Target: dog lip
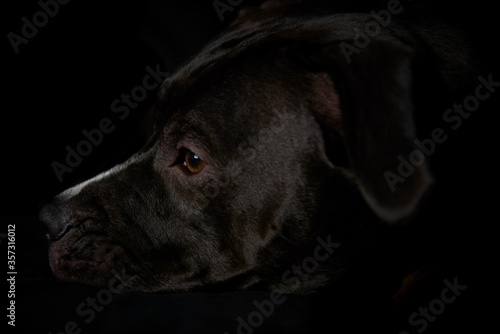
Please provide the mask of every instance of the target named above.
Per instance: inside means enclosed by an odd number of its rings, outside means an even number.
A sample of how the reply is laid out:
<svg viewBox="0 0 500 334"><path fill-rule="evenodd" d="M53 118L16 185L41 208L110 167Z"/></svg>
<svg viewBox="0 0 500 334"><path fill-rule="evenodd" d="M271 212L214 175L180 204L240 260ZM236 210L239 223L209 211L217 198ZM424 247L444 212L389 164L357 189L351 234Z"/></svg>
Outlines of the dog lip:
<svg viewBox="0 0 500 334"><path fill-rule="evenodd" d="M54 242L58 241L62 239L74 228L88 221L95 220L95 219L91 217L87 217L78 221L75 223L68 223L65 227L59 234L52 238L48 232L46 235L49 241Z"/></svg>
<svg viewBox="0 0 500 334"><path fill-rule="evenodd" d="M47 238L52 242L58 241L62 239L74 226L72 225L67 225L64 230L60 233L54 238L52 238L49 234L49 233L46 234Z"/></svg>

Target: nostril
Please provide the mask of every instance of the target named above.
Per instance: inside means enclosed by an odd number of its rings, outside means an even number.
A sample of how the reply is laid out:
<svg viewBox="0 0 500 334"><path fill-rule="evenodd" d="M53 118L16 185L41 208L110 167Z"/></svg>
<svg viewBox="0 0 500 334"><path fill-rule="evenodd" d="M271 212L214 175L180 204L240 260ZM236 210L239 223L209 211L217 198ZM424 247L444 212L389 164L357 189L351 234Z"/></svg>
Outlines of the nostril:
<svg viewBox="0 0 500 334"><path fill-rule="evenodd" d="M59 239L70 230L72 226L69 222L66 215L61 208L61 207L53 202L49 202L41 207L39 214L39 219L45 227L48 235L50 239L54 241Z"/></svg>

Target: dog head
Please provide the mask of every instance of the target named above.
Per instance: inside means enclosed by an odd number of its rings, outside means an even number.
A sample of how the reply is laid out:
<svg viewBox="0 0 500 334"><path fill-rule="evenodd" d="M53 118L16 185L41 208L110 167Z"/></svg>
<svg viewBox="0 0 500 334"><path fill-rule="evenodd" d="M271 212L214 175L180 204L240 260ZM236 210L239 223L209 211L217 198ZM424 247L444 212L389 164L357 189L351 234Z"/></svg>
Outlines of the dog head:
<svg viewBox="0 0 500 334"><path fill-rule="evenodd" d="M61 279L97 285L105 285L114 272L125 268L131 278L122 284L125 289L152 291L184 290L231 281L239 287L275 284L283 281L288 268L312 254L318 236L341 244L343 248L320 264L303 284L293 286L292 291L307 290L324 284L339 272L370 230L377 228L379 219L394 223L406 219L415 211L431 184L425 163L413 166L413 170L392 188L387 175L397 175L398 157L414 149L415 129L413 119L414 46L402 43L389 31L382 32L363 49L347 58L345 44L354 38L352 27L365 26L370 16L343 14L306 19L289 14L278 17L272 12L256 20L254 12L245 15L224 34L162 84L159 92L155 130L147 146L124 163L62 193L41 209L40 217L47 227L50 244L50 262L55 275Z"/></svg>

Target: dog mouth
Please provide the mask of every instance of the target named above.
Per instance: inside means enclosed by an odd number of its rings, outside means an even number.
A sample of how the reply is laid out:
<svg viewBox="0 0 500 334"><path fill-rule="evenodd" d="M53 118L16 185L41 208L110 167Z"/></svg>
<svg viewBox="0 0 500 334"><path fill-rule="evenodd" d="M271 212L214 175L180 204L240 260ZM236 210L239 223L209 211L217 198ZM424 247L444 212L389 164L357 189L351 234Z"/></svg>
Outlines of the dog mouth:
<svg viewBox="0 0 500 334"><path fill-rule="evenodd" d="M104 286L114 274L114 272L119 272L125 268L129 268L133 262L130 253L124 246L114 242L110 242L109 237L101 231L94 230L88 231L79 231L79 229L74 227L69 227L56 239L49 239L49 261L52 272L58 279L87 284L95 286Z"/></svg>
<svg viewBox="0 0 500 334"><path fill-rule="evenodd" d="M67 225L64 230L60 233L57 236L53 237L47 232L46 233L46 237L49 242L55 242L60 240L64 238L69 232L69 231L73 229L75 227L72 225Z"/></svg>

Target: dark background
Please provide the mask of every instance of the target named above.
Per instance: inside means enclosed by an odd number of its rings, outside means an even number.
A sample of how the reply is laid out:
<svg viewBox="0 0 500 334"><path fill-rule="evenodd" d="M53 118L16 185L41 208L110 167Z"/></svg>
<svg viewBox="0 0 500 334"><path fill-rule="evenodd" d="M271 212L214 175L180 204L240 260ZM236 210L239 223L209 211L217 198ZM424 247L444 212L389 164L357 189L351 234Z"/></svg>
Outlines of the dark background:
<svg viewBox="0 0 500 334"><path fill-rule="evenodd" d="M59 7L59 12L15 54L6 36L10 31L20 35L23 15L32 21L32 15L41 9L36 1L18 1L2 5L3 38L4 91L2 102L2 159L3 197L1 202L2 234L7 233L7 224L16 224L16 326L16 330L29 329L34 333L62 332L67 321L76 321L84 332L94 332L96 328L106 332L152 332L159 327L166 333L202 332L235 333L237 325L236 317L254 311L252 300L268 298L267 292L202 293L151 295L137 293L117 295L88 327L75 312L75 308L88 297L95 297L98 289L56 281L49 270L44 233L37 219L39 204L63 190L124 160L143 144L147 135L143 119L155 98L153 92L122 121L111 110L109 105L123 93L129 94L133 87L141 84L148 65L153 68L159 63L164 71L172 72L234 19L238 10L245 6L262 2L245 0L221 21L215 11L211 1L175 1L95 2L74 0ZM455 148L440 156L441 161L453 158L471 171L457 177L454 187L463 188L462 176L471 190L463 192L462 201L455 203L445 195L442 200L451 220L457 219L456 209L465 204L475 208L477 195L496 187L496 182L496 118L496 96L487 102L489 108L481 107L481 114L456 131ZM475 225L471 240L464 240L463 247L480 270L473 276L471 267L460 277L474 277L473 281L484 290L478 291L472 286L463 298L425 332L445 333L464 326L482 325L493 313L493 307L486 304L489 285L485 268L491 268L489 242L498 218L493 208L498 195L493 192L491 201L481 202L476 216L464 216L460 229ZM451 2L440 2L450 15L465 28L474 30L477 44L485 54L486 73L499 73L497 64L498 16L492 6L485 1L469 1L458 4ZM329 312L318 312L307 297L291 297L290 301L279 307L259 330L303 332L322 321L329 326L325 332L350 332L336 327L334 317ZM64 162L67 144L73 148L84 138L81 130L97 128L100 120L107 117L117 126L71 173L64 174L63 182L59 182L51 166L52 161ZM422 306L439 293L441 287L438 283L433 290L423 291L432 297L422 300ZM395 332L405 329L406 314L401 328L395 325ZM368 321L361 312L359 322ZM5 245L7 240L2 236L0 244ZM439 220L447 220L446 213Z"/></svg>

